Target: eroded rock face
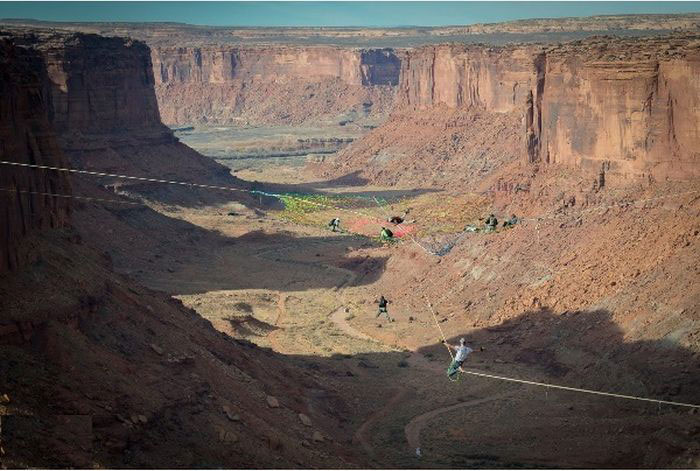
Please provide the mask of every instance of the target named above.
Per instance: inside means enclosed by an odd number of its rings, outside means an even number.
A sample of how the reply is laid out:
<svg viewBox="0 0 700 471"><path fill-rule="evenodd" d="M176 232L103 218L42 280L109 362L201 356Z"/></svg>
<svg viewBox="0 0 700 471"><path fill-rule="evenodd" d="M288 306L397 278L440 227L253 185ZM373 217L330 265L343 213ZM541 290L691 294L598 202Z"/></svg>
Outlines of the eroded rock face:
<svg viewBox="0 0 700 471"><path fill-rule="evenodd" d="M541 130L534 126L528 130L536 144L529 155L531 161L571 164L599 169L603 164L611 171L627 175L680 178L700 176L700 79L700 54L696 51L682 51L669 57L657 55L660 51L645 52L641 51L622 57L592 57L583 50L565 50L546 53L536 67L542 83L541 90L535 90L534 123L541 123Z"/></svg>
<svg viewBox="0 0 700 471"><path fill-rule="evenodd" d="M73 167L91 170L142 176L168 176L174 180L193 181L217 181L222 184L235 185L240 184L225 167L201 155L179 142L168 127L162 124L155 92L150 50L144 43L121 38L108 38L91 34L42 32L37 34L18 35L15 40L28 50L33 50L41 59L44 74L47 78L42 89L48 110L48 121L56 132L58 144ZM121 181L119 185L123 191L134 191L181 203L192 202L207 196L193 190L179 191L175 187L152 184L140 185ZM91 183L97 183L103 187L114 184L114 179L89 177ZM80 193L93 190L82 189Z"/></svg>
<svg viewBox="0 0 700 471"><path fill-rule="evenodd" d="M206 47L154 47L152 56L157 93L163 120L168 123L182 124L199 122L234 123L243 120L254 122L280 122L295 123L315 119L332 118L354 108L365 113L385 113L391 104L392 87L398 83L400 60L391 49L369 50L329 47L295 47L279 46L248 48L221 46Z"/></svg>
<svg viewBox="0 0 700 471"><path fill-rule="evenodd" d="M532 59L534 54L533 48L520 48L514 49L459 46L438 46L419 49L409 52L403 64L400 91L401 104L423 109L442 104L452 108L472 108L497 112L519 112L533 83Z"/></svg>
<svg viewBox="0 0 700 471"><path fill-rule="evenodd" d="M402 106L424 109L437 106L502 113L515 113L524 119L526 153L530 162L559 163L606 170L632 176L663 178L689 178L700 175L700 112L700 50L696 36L629 41L606 38L579 42L546 49L528 47L496 48L449 46L421 48L408 54L403 63L399 99Z"/></svg>
<svg viewBox="0 0 700 471"><path fill-rule="evenodd" d="M48 80L41 56L32 50L17 46L11 38L1 38L0 43L0 160L51 166L65 166L65 160L48 120L48 105L45 90ZM2 165L0 169L0 218L2 222L0 233L0 273L18 268L26 261L29 253L21 248L23 239L31 234L44 229L60 227L68 221L70 210L69 199L46 195L40 193L70 194L70 188L66 174L50 171L40 171Z"/></svg>
<svg viewBox="0 0 700 471"><path fill-rule="evenodd" d="M113 140L119 135L167 142L173 141L172 134L161 122L158 106L154 92L154 82L152 74L149 48L142 42L77 33L68 35L64 34L46 35L25 42L43 56L51 86L47 90L50 120L66 148L87 148L92 141L108 136Z"/></svg>
<svg viewBox="0 0 700 471"><path fill-rule="evenodd" d="M392 49L374 49L372 50L361 51L360 57L361 63L362 85L366 86L379 85L389 85L394 86L398 85L401 65L401 61Z"/></svg>
<svg viewBox="0 0 700 471"><path fill-rule="evenodd" d="M225 168L180 143L160 120L148 47L139 42L79 33L26 33L6 35L0 41L1 80L0 87L0 160L148 176L167 175L176 180L195 181L216 181L228 185L240 184ZM80 181L73 179L70 186L67 174L53 171L2 166L0 173L0 212L3 224L0 233L0 272L15 269L30 259L31 251L22 249L25 237L43 229L61 227L68 222L70 199L51 195L71 194L71 186L78 188ZM133 186L133 190L184 203L218 196L152 185ZM89 177L89 182L75 191L82 196L106 196L93 193L113 181Z"/></svg>

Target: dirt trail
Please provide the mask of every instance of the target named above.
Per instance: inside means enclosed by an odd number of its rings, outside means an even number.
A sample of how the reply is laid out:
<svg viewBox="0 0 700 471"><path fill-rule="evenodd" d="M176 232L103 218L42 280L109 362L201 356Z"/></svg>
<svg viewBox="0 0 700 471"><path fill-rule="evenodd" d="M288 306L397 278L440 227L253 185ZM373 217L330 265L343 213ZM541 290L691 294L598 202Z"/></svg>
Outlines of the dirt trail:
<svg viewBox="0 0 700 471"><path fill-rule="evenodd" d="M374 450L371 441L371 429L379 420L389 415L390 411L396 407L404 398L409 393L409 388L403 387L397 393L393 395L389 401L379 410L370 416L356 431L352 442L355 444L359 443L367 454L372 458L374 458Z"/></svg>
<svg viewBox="0 0 700 471"><path fill-rule="evenodd" d="M459 408L476 406L485 403L498 400L513 395L512 391L499 394L484 398L462 402L449 406L441 407L414 417L404 428L405 435L408 442L409 448L413 451L420 447L420 433L425 426L433 419L444 413L452 411Z"/></svg>
<svg viewBox="0 0 700 471"><path fill-rule="evenodd" d="M275 324L278 328L282 318L286 316L286 300L287 296L284 292L279 292L278 295L279 296L278 301L278 315L275 321Z"/></svg>
<svg viewBox="0 0 700 471"><path fill-rule="evenodd" d="M274 322L274 325L277 329L270 332L267 336L273 349L279 351L278 336L285 330L281 325L282 320L287 317L287 313L286 304L287 296L284 292L278 291L277 312L277 316Z"/></svg>
<svg viewBox="0 0 700 471"><path fill-rule="evenodd" d="M345 318L346 314L343 306L341 306L331 314L330 318L333 323L345 334L351 337L378 343L382 343L382 342L364 333L359 331L350 325Z"/></svg>

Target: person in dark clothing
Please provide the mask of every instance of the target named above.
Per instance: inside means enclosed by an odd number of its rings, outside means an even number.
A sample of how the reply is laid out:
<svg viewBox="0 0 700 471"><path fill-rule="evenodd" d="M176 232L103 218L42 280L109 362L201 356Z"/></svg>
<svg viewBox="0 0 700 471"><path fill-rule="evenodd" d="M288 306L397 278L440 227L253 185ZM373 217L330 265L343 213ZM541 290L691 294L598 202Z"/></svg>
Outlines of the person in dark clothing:
<svg viewBox="0 0 700 471"><path fill-rule="evenodd" d="M515 214L512 214L510 219L504 221L502 227L505 228L510 228L516 225L519 221Z"/></svg>
<svg viewBox="0 0 700 471"><path fill-rule="evenodd" d="M379 318L383 313L391 323L393 320L389 315L387 310L387 306L390 302L383 295L379 297L378 304L378 311L377 318Z"/></svg>
<svg viewBox="0 0 700 471"><path fill-rule="evenodd" d="M498 221L494 214L490 214L490 216L486 219L485 224L484 232L492 232L496 230L498 225Z"/></svg>
<svg viewBox="0 0 700 471"><path fill-rule="evenodd" d="M340 223L340 219L336 217L337 218L333 218L329 223L328 226L332 228L332 232L335 232L340 229L339 228Z"/></svg>

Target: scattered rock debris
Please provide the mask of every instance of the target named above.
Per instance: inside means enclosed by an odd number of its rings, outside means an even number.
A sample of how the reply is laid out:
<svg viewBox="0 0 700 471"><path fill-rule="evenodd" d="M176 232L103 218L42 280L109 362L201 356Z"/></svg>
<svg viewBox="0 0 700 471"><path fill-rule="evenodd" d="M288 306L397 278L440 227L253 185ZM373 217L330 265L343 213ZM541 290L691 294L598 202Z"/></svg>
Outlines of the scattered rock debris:
<svg viewBox="0 0 700 471"><path fill-rule="evenodd" d="M310 418L306 415L302 413L299 413L298 416L301 423L306 426L312 426L312 423Z"/></svg>
<svg viewBox="0 0 700 471"><path fill-rule="evenodd" d="M273 396L268 395L266 398L267 403L270 408L279 408L280 406L279 401Z"/></svg>

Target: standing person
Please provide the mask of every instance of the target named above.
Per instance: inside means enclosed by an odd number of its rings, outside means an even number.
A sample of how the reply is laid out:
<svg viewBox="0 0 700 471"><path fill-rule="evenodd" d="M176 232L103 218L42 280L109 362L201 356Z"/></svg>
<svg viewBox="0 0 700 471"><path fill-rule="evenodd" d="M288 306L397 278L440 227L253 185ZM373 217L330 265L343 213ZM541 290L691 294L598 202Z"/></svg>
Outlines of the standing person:
<svg viewBox="0 0 700 471"><path fill-rule="evenodd" d="M332 232L335 232L340 229L339 228L340 223L340 219L336 217L331 220L328 225L332 230Z"/></svg>
<svg viewBox="0 0 700 471"><path fill-rule="evenodd" d="M378 318L383 314L386 316L389 321L389 322L393 322L393 320L389 315L387 309L387 304L391 302L386 299L383 295L379 297L378 304L378 311L377 318Z"/></svg>
<svg viewBox="0 0 700 471"><path fill-rule="evenodd" d="M466 345L466 339L461 337L459 346L456 346L448 344L442 339L442 343L456 352L453 360L447 370L447 376L452 381L456 381L458 373L462 370L462 365L470 353L474 352L474 350ZM481 347L479 351L483 351L483 347Z"/></svg>
<svg viewBox="0 0 700 471"><path fill-rule="evenodd" d="M490 214L490 216L486 219L485 224L485 232L492 232L496 230L498 225L498 221L494 214Z"/></svg>

